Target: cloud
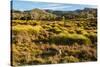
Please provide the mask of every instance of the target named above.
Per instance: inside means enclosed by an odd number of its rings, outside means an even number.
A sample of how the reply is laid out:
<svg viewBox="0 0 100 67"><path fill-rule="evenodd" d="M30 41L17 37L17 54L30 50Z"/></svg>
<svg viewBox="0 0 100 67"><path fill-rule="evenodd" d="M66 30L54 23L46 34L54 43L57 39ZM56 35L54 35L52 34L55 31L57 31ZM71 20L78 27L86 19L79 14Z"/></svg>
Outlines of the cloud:
<svg viewBox="0 0 100 67"><path fill-rule="evenodd" d="M42 8L44 9L50 9L55 10L68 9L72 7L73 6L65 5L67 6L63 5L57 5L53 6L55 5L46 7Z"/></svg>
<svg viewBox="0 0 100 67"><path fill-rule="evenodd" d="M97 6L95 5L90 5L89 7L93 8L97 8Z"/></svg>
<svg viewBox="0 0 100 67"><path fill-rule="evenodd" d="M19 1L15 0L17 1L13 1L13 7L14 9L23 10L30 10L35 8L44 9L58 10L71 10L82 9L87 7L88 8L97 8L97 6L93 5L89 5L75 4L69 4L55 3L51 3L41 2L37 2L23 1Z"/></svg>
<svg viewBox="0 0 100 67"><path fill-rule="evenodd" d="M52 3L54 4L47 3L49 4L40 5L42 6L38 8L43 9L49 9L54 10L58 10L61 9L59 10L64 9L71 8L72 6L71 5L59 4L60 3L56 4Z"/></svg>
<svg viewBox="0 0 100 67"><path fill-rule="evenodd" d="M61 6L63 4L49 4L44 6L51 7Z"/></svg>

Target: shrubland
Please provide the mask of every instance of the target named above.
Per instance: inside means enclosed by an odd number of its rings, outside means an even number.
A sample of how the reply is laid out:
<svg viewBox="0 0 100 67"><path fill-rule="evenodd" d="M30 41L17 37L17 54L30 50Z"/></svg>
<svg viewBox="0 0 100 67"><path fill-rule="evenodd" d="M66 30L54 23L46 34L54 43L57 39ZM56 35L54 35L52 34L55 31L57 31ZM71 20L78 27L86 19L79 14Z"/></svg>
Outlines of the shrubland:
<svg viewBox="0 0 100 67"><path fill-rule="evenodd" d="M95 14L94 13L94 18L88 17L88 12L85 14L81 14L81 11L80 14L76 16L77 15L72 12L73 13L65 13L65 15L58 17L56 13L54 11L52 14L45 11L39 10L40 9L35 9L30 12L33 14L25 14L25 16L21 15L21 17L19 17L19 13L15 11L14 15L12 19L12 23L11 32L12 36L11 37L12 41L11 42L12 50L11 48L12 56L11 61L12 65L16 66L21 65L30 65L45 64L49 64L64 63L81 62L92 61L96 61L97 59L97 22ZM87 10L89 9L84 9ZM37 16L36 14L37 12ZM83 11L84 13L84 10Z"/></svg>

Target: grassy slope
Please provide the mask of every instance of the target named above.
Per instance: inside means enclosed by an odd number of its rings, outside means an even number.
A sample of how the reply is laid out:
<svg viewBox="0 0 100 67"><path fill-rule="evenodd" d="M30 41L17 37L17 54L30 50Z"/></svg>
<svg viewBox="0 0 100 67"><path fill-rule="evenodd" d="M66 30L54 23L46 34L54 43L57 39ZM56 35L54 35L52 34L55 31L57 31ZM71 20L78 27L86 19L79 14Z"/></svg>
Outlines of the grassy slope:
<svg viewBox="0 0 100 67"><path fill-rule="evenodd" d="M12 61L13 59L12 64L15 65L20 65L37 64L45 64L58 63L75 62L92 61L96 61L97 59L96 52L97 34L96 27L91 25L90 27L90 24L89 19L87 22L86 20L82 21L77 21L67 20L63 22L64 21L38 21L28 20L30 21L22 20L13 20L12 23L12 56L13 54ZM88 25L87 23L88 21ZM94 23L93 21L92 23Z"/></svg>

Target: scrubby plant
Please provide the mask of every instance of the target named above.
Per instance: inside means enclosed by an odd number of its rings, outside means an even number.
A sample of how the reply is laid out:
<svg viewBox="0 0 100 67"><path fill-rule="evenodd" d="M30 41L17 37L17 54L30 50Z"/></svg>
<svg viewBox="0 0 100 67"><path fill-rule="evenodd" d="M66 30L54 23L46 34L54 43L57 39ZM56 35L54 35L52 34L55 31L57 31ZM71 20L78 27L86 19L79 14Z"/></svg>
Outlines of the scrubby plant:
<svg viewBox="0 0 100 67"><path fill-rule="evenodd" d="M54 28L50 28L49 31L57 34L61 32L62 30L61 29L57 27L52 27Z"/></svg>
<svg viewBox="0 0 100 67"><path fill-rule="evenodd" d="M35 26L27 25L15 25L17 26L13 26L12 29L14 32L18 32L25 31L32 33L32 32L35 33L39 33L42 29L43 28L39 25Z"/></svg>
<svg viewBox="0 0 100 67"><path fill-rule="evenodd" d="M40 64L44 64L45 60L41 58L34 58L29 62L26 64L33 65L34 64L35 65Z"/></svg>
<svg viewBox="0 0 100 67"><path fill-rule="evenodd" d="M41 24L41 22L39 21L34 21L30 22L30 26L31 25L35 26ZM29 24L29 21L28 22Z"/></svg>
<svg viewBox="0 0 100 67"><path fill-rule="evenodd" d="M33 49L31 50L32 54L32 55L36 56L34 55L42 54L42 51L38 49L36 50L37 49Z"/></svg>
<svg viewBox="0 0 100 67"><path fill-rule="evenodd" d="M69 35L69 38L76 42L78 42L80 44L91 44L91 43L90 39L89 39L83 35L75 34L71 34L73 35Z"/></svg>
<svg viewBox="0 0 100 67"><path fill-rule="evenodd" d="M68 32L72 34L76 32L77 31L72 30L68 30Z"/></svg>
<svg viewBox="0 0 100 67"><path fill-rule="evenodd" d="M89 61L93 60L96 61L97 59L97 53L95 49L85 46L83 46L80 50L79 59L82 61Z"/></svg>
<svg viewBox="0 0 100 67"><path fill-rule="evenodd" d="M30 25L15 25L17 26L13 26L12 29L14 31L25 31L32 30L34 28Z"/></svg>
<svg viewBox="0 0 100 67"><path fill-rule="evenodd" d="M60 33L61 31L62 30L57 27L55 27L53 28L55 33Z"/></svg>
<svg viewBox="0 0 100 67"><path fill-rule="evenodd" d="M54 36L53 35L50 39L52 43L63 44L72 44L76 43L81 44L87 44L85 45L90 44L91 44L91 41L86 37L82 35L76 34L69 34L61 33L58 35Z"/></svg>
<svg viewBox="0 0 100 67"><path fill-rule="evenodd" d="M79 62L79 59L73 56L65 56L63 60L61 61L66 63L67 61L68 63L71 62Z"/></svg>
<svg viewBox="0 0 100 67"><path fill-rule="evenodd" d="M98 34L94 33L90 32L92 33L88 33L86 36L91 40L92 44L93 44L97 45L97 35Z"/></svg>
<svg viewBox="0 0 100 67"><path fill-rule="evenodd" d="M42 26L44 29L49 31L49 30L53 28L49 25L42 25Z"/></svg>

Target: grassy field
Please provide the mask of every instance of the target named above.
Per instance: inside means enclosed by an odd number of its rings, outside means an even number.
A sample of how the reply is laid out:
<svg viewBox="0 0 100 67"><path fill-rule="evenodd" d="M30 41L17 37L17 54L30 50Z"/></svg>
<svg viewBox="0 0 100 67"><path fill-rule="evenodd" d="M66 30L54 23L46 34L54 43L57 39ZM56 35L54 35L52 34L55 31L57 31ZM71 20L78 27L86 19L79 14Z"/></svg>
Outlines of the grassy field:
<svg viewBox="0 0 100 67"><path fill-rule="evenodd" d="M92 19L87 19L83 20L66 20L54 21L36 20L12 20L12 52L12 65L16 66L17 65L29 65L46 64L50 64L65 63L78 62L95 61L97 60L97 28L95 19L91 20Z"/></svg>

